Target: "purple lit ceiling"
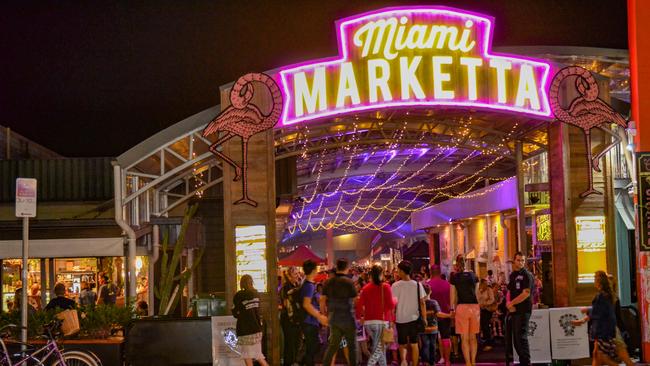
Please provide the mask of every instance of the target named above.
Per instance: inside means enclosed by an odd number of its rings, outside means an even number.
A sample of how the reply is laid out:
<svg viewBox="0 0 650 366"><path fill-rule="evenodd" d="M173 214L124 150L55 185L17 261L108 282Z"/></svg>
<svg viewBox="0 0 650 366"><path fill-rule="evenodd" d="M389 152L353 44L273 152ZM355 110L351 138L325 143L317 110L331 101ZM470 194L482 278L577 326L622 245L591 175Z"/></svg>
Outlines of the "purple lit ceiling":
<svg viewBox="0 0 650 366"><path fill-rule="evenodd" d="M291 214L287 217L282 242L288 245L308 237L321 236L326 228L332 227L337 234L371 230L401 236L410 232L409 219L413 211L515 175L514 152L514 139L524 140L524 155L532 156L545 150L547 122L490 112L473 112L465 110L444 110L416 109L353 115L295 127L286 127L276 131L276 159L295 156L297 160L298 193L293 201Z"/></svg>

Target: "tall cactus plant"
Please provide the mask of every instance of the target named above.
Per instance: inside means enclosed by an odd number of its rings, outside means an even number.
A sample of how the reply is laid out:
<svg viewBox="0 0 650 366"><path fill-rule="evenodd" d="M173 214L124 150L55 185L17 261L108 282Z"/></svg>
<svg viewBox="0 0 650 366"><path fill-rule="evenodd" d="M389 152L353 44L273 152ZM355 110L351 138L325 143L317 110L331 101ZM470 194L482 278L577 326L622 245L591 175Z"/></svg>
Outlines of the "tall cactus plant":
<svg viewBox="0 0 650 366"><path fill-rule="evenodd" d="M201 248L192 266L184 269L177 274L185 242L185 237L188 226L198 207L198 203L188 207L185 211L180 231L177 239L173 247L172 253L170 258L169 251L169 233L164 231L163 236L161 263L161 274L159 280L154 288L154 294L159 300L159 315L166 315L174 312L182 296L183 289L192 273L201 260L204 250L205 249ZM178 285L174 285L178 280Z"/></svg>

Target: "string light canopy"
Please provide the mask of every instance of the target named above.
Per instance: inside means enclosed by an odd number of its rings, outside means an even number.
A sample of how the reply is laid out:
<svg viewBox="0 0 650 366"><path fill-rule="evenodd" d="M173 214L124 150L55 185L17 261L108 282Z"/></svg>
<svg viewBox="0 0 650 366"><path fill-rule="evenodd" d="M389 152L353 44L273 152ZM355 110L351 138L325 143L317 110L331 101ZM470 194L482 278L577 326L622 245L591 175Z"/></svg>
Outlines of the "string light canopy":
<svg viewBox="0 0 650 366"><path fill-rule="evenodd" d="M297 156L298 196L286 226L285 238L330 229L352 232L368 230L387 233L407 228L411 213L449 198L475 198L499 188L499 182L512 176L515 172L514 155L515 140L524 140L526 156L544 151L545 141L539 139L539 130L546 126L544 122L524 120L501 114L471 113L464 111L447 111L440 115L431 110L410 110L399 112L376 112L292 127L284 127L276 132L276 157ZM471 192L486 185L492 185L478 193ZM534 131L537 140L525 140Z"/></svg>

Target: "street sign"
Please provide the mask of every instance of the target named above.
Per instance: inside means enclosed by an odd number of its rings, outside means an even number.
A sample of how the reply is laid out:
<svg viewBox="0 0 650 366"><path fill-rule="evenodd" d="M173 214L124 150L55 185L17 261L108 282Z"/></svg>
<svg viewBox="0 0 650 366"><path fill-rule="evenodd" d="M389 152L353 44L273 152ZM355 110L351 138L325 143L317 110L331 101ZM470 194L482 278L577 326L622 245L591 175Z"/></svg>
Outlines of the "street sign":
<svg viewBox="0 0 650 366"><path fill-rule="evenodd" d="M23 218L23 231L22 262L21 278L23 285L20 301L21 309L21 348L24 352L26 348L27 334L27 305L28 299L27 295L28 273L29 243L29 217L36 217L37 193L37 180L30 178L17 178L16 183L16 196L15 216ZM19 301L17 298L15 301Z"/></svg>
<svg viewBox="0 0 650 366"><path fill-rule="evenodd" d="M640 152L636 154L637 162L637 167L638 205L637 207L638 211L639 244L640 251L650 251L650 236L648 232L650 231L650 152Z"/></svg>
<svg viewBox="0 0 650 366"><path fill-rule="evenodd" d="M15 217L36 217L37 193L37 180L29 178L17 178L16 183L16 196Z"/></svg>

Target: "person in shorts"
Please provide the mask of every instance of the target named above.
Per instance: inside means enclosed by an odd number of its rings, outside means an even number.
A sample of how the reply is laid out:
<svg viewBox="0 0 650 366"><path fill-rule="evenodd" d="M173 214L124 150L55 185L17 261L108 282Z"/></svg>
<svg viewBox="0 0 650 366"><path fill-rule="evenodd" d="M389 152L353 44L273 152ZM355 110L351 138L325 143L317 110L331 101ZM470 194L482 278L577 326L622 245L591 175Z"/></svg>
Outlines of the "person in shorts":
<svg viewBox="0 0 650 366"><path fill-rule="evenodd" d="M477 335L480 331L480 309L476 295L476 290L478 279L475 272L465 270L465 259L463 255L456 256L455 273L450 277L451 289L451 306L455 311L455 332L461 336L463 357L467 366L475 365L476 357L478 348Z"/></svg>
<svg viewBox="0 0 650 366"><path fill-rule="evenodd" d="M259 295L253 284L253 280L251 276L247 274L241 277L240 282L240 286L241 290L236 293L233 300L232 314L237 319L236 328L236 332L238 340L238 345L240 349L240 356L244 361L245 365L249 366L253 366L253 360L257 361L260 366L268 366L263 353L261 344L263 335L259 310L260 300Z"/></svg>
<svg viewBox="0 0 650 366"><path fill-rule="evenodd" d="M422 284L411 279L410 277L412 266L409 261L401 261L398 266L398 273L400 281L395 282L392 286L393 296L397 299L396 320L400 357L402 366L408 365L407 356L407 345L410 345L413 365L417 365L419 361L419 353L418 340L421 329L420 320L420 314L422 314L422 321L425 328L427 326L426 319L426 308L425 301L427 295Z"/></svg>

